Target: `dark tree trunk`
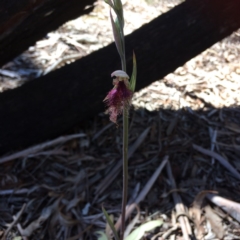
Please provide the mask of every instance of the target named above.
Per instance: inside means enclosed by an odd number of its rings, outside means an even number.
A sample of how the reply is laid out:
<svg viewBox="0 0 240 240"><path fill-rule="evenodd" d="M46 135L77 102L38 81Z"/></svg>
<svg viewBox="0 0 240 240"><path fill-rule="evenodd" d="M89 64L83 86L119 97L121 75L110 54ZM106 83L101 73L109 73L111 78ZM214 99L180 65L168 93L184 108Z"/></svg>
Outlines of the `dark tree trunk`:
<svg viewBox="0 0 240 240"><path fill-rule="evenodd" d="M0 97L0 111L1 115L0 122L0 153L27 146L56 137L71 128L82 120L87 119L104 110L103 100L106 94L112 87L110 76L111 72L120 68L120 61L114 44L110 45L52 73L28 83L17 89L2 93ZM196 1L192 0L183 3L126 37L127 69L130 74L132 66L132 51L134 50L136 54L138 67L137 90L146 86L155 80L160 79L212 45L227 36L240 27L240 0L222 0Z"/></svg>
<svg viewBox="0 0 240 240"><path fill-rule="evenodd" d="M92 10L92 8L84 9L88 5L92 5L96 0L34 0L0 0L0 66L1 66L11 60L32 45L38 40L44 37L49 32L55 29L67 21L75 18Z"/></svg>

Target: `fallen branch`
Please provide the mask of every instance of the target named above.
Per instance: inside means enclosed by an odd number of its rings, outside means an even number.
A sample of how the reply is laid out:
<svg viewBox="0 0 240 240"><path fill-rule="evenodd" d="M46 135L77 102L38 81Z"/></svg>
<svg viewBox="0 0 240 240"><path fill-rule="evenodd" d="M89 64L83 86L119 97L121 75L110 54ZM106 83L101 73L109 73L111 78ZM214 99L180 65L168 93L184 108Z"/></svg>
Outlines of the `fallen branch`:
<svg viewBox="0 0 240 240"><path fill-rule="evenodd" d="M113 70L120 69L119 60L113 43L73 63L13 90L0 94L0 153L3 153L25 147L54 138L65 133L82 121L90 118L105 110L102 102L111 85L110 75ZM200 1L192 0L186 1L142 27L126 37L126 50L127 70L132 69L132 49L136 54L138 65L138 79L137 90L147 86L155 80L160 79L223 38L229 35L240 27L240 1L236 0L206 0Z"/></svg>

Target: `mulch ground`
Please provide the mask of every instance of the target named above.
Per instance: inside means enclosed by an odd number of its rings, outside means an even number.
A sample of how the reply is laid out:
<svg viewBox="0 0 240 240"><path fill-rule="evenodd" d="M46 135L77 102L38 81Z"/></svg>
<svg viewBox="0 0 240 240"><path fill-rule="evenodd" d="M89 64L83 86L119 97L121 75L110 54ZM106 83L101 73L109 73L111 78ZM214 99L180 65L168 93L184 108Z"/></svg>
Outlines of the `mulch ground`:
<svg viewBox="0 0 240 240"><path fill-rule="evenodd" d="M163 225L145 233L142 239L158 240L163 239L203 239L207 240L220 239L240 239L240 190L239 186L240 178L240 97L239 93L240 87L240 32L237 31L162 79L135 93L129 119L130 128L129 139L129 194L127 227L129 231L151 220L162 219ZM118 128L110 122L108 116L102 113L73 130L73 134L61 137L0 158L1 169L0 180L1 187L0 194L0 238L5 239L47 239L52 240L97 239L96 232L100 230L109 232L102 211L103 204L119 227L118 220L120 215L122 188L121 166L122 136L121 119ZM109 9L103 1L99 1L92 13L67 23L41 41L0 70L1 78L0 87L2 91L19 86L25 82L52 71L108 44L113 40L109 20ZM139 1L135 0L130 3L123 1L126 21L126 34L181 2L179 1Z"/></svg>

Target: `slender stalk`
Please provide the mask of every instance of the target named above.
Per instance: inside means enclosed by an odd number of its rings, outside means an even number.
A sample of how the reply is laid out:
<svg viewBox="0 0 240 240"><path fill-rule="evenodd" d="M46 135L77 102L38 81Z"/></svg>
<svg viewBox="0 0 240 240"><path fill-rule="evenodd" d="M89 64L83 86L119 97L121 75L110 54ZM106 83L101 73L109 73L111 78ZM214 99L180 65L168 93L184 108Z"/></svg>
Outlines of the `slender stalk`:
<svg viewBox="0 0 240 240"><path fill-rule="evenodd" d="M120 239L123 240L125 228L125 215L127 200L128 181L128 110L126 109L124 109L123 114L123 185L122 204L122 221L121 228Z"/></svg>
<svg viewBox="0 0 240 240"><path fill-rule="evenodd" d="M125 224L125 217L127 200L128 184L128 109L124 107L123 112L123 150L122 148L123 154L123 183L122 202L122 211L121 209L122 215L122 219L120 235L120 240L123 240L124 238ZM123 57L121 57L122 70L126 72L126 65L125 52L125 48L124 35L122 31L123 38L122 36L123 52Z"/></svg>

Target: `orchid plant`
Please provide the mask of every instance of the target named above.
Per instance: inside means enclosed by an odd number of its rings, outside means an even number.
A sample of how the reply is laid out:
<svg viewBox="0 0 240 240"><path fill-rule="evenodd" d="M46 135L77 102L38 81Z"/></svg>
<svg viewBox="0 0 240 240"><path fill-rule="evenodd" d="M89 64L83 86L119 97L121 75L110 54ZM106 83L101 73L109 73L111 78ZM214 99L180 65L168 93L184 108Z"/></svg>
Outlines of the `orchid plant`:
<svg viewBox="0 0 240 240"><path fill-rule="evenodd" d="M114 71L111 75L113 79L113 89L109 92L104 100L108 108L108 112L110 116L110 120L116 124L117 124L117 117L122 114L123 116L123 186L122 205L121 214L122 212L121 220L122 220L121 224L120 237L115 229L113 223L104 208L103 211L106 217L108 223L111 228L113 233L116 240L124 240L125 222L125 215L127 199L128 179L128 119L129 107L131 103L132 98L136 83L136 60L134 52L133 55L133 69L130 81L129 82L129 77L126 72L125 44L124 33L124 23L123 8L121 0L104 0L110 7L110 16L113 32L115 42L118 52L120 56L122 69ZM114 20L111 9L115 12L116 17Z"/></svg>

